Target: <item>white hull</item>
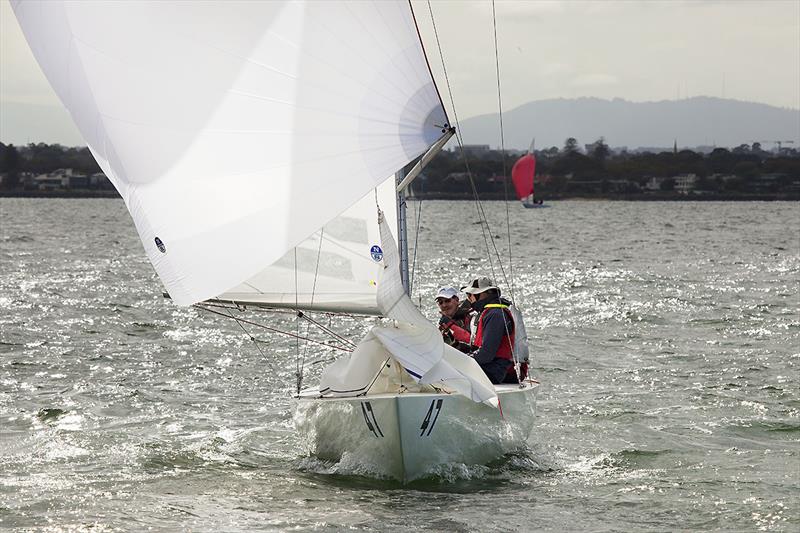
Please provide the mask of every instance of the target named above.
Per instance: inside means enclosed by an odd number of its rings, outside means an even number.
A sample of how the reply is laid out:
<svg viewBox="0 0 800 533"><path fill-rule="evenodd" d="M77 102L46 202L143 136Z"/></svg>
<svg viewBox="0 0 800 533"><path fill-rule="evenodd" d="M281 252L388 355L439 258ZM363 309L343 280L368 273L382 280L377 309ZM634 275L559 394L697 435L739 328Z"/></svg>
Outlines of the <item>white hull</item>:
<svg viewBox="0 0 800 533"><path fill-rule="evenodd" d="M356 469L406 482L436 471L436 466L450 463L485 464L523 445L532 431L537 382L526 382L523 388L516 385L498 385L497 389L502 411L470 400L458 394L428 393L377 394L351 398L320 398L316 390L306 390L300 396L295 421L299 432L305 437L309 453L319 458L351 465Z"/></svg>

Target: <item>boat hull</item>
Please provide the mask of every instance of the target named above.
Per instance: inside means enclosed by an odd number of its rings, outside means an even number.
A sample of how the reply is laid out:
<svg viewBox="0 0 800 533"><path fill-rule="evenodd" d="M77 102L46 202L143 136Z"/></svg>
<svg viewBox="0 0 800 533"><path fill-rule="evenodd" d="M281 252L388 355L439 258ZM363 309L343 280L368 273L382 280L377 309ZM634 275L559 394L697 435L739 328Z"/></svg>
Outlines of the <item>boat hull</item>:
<svg viewBox="0 0 800 533"><path fill-rule="evenodd" d="M441 466L454 463L470 465L485 464L523 445L530 434L533 424L537 383L530 382L521 387L514 385L498 385L499 409L476 403L460 395L439 393L413 393L368 395L356 398L321 398L312 390L300 395L295 421L310 454L324 460L335 461L347 471L393 478L405 482L436 473Z"/></svg>

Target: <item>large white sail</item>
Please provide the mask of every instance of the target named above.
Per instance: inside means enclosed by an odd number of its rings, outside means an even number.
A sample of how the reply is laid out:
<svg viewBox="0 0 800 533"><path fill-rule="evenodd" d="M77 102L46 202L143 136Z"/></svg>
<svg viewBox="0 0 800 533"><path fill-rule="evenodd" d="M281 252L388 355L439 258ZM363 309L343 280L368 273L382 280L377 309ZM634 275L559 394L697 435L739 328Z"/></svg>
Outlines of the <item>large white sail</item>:
<svg viewBox="0 0 800 533"><path fill-rule="evenodd" d="M18 21L43 71L75 121L100 166L121 193L131 213L148 256L173 299L182 306L217 296L257 274L340 214L393 173L424 152L440 135L447 120L427 65L407 1L136 2L11 0Z"/></svg>

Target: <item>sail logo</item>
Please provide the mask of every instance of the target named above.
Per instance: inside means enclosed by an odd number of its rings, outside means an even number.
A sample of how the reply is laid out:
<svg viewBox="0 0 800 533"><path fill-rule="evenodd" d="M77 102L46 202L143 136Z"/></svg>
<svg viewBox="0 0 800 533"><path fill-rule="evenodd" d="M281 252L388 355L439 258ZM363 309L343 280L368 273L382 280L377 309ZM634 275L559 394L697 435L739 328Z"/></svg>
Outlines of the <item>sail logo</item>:
<svg viewBox="0 0 800 533"><path fill-rule="evenodd" d="M380 246L376 245L373 245L370 250L370 252L372 259L376 262L380 262L383 258L383 252Z"/></svg>
<svg viewBox="0 0 800 533"><path fill-rule="evenodd" d="M159 237L155 237L154 241L158 249L161 253L166 253L166 248L163 242Z"/></svg>

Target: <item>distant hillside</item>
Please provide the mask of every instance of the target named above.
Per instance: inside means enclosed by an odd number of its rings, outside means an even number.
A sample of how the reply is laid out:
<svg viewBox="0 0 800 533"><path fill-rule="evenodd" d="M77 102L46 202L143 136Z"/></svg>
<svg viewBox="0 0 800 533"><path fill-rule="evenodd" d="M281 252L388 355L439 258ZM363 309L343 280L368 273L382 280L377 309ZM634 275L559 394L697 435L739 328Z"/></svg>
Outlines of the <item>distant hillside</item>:
<svg viewBox="0 0 800 533"><path fill-rule="evenodd" d="M595 98L557 99L534 101L504 113L506 148L527 149L535 136L537 148L562 147L567 137L575 137L581 146L590 143L603 136L610 147L672 147L676 138L680 147L712 146L733 147L754 141L794 140L785 147L800 148L800 111L744 101L705 97L696 97L682 100L636 103L620 99L606 100ZM40 106L28 104L4 103L0 115L0 142L24 145L30 142L61 143L70 146L85 146L66 109L59 106ZM500 146L497 114L474 117L463 121L460 127L466 143ZM764 149L774 149L774 142L762 142Z"/></svg>
<svg viewBox="0 0 800 533"><path fill-rule="evenodd" d="M785 146L797 148L800 141L800 111L751 102L708 97L694 97L681 100L637 103L621 99L607 100L591 98L540 100L528 103L504 113L505 143L507 148L527 149L535 136L537 149L552 146L562 147L566 138L573 137L582 145L591 143L602 136L611 147L672 147L676 138L679 147L710 146L733 147L759 140L765 149L772 149L774 140L794 140ZM499 146L499 128L497 114L474 117L461 122L461 128L465 143Z"/></svg>

